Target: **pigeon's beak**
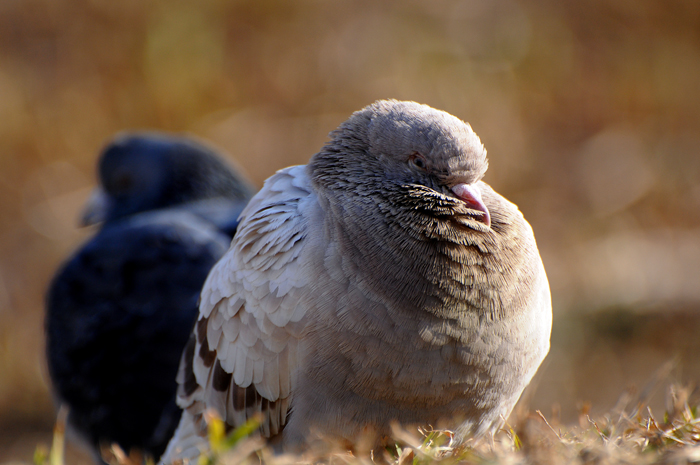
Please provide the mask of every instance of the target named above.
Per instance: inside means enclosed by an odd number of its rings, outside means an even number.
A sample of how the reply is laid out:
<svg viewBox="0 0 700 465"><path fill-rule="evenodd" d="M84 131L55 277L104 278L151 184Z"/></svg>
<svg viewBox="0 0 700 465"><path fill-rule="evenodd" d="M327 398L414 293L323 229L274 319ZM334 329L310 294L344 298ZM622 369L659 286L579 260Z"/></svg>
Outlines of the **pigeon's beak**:
<svg viewBox="0 0 700 465"><path fill-rule="evenodd" d="M490 227L491 223L490 214L482 199L480 190L472 184L461 183L455 185L451 188L452 192L461 200L466 203L468 208L481 212L481 216L474 218Z"/></svg>
<svg viewBox="0 0 700 465"><path fill-rule="evenodd" d="M102 188L99 187L94 189L84 208L80 221L80 226L90 226L102 222L106 219L110 206L110 198Z"/></svg>

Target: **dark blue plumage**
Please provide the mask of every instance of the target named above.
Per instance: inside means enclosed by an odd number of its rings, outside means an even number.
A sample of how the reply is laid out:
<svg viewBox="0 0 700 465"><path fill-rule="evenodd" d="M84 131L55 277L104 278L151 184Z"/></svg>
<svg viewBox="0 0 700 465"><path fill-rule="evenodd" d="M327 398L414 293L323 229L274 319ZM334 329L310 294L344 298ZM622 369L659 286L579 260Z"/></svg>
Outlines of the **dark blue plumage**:
<svg viewBox="0 0 700 465"><path fill-rule="evenodd" d="M175 403L176 376L179 360L197 314L197 302L202 285L210 269L228 248L240 212L254 192L249 184L209 149L189 139L149 133L120 136L103 151L99 164L100 187L93 196L84 223L105 222L100 230L59 269L49 288L46 319L48 366L57 397L70 407L68 422L98 453L100 446L115 442L127 451L135 447L156 458L162 453L179 420L180 412Z"/></svg>

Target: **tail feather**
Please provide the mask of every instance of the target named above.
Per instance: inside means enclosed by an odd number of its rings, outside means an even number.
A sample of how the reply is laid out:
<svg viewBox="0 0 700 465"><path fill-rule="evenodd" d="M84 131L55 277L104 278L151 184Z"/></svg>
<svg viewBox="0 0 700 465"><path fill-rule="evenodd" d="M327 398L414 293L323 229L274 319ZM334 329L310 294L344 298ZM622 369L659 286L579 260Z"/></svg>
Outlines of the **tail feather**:
<svg viewBox="0 0 700 465"><path fill-rule="evenodd" d="M179 425L160 460L159 465L185 465L196 464L199 456L209 451L209 445L203 430L196 422L192 414L185 410L182 415Z"/></svg>

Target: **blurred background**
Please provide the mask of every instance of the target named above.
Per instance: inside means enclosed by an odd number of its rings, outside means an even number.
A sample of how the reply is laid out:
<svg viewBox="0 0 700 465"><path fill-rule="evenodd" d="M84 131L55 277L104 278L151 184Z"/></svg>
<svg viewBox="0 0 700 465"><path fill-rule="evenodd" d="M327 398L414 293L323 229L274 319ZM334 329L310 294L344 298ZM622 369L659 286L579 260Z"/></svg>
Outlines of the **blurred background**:
<svg viewBox="0 0 700 465"><path fill-rule="evenodd" d="M655 401L662 411L664 384L677 381L691 385L700 381L700 4L695 0L510 0L276 1L4 0L0 3L0 462L29 461L37 444L48 444L55 416L43 356L43 299L47 283L61 261L94 231L76 228L80 209L95 181L95 159L102 146L119 130L150 128L195 134L219 146L241 165L258 186L278 168L306 162L350 113L380 98L411 99L450 112L471 124L489 151L490 167L485 180L518 205L534 228L550 280L555 314L551 353L524 401L554 420L571 423L588 402L593 415L609 412L622 392L634 386L639 391L665 361L675 360L669 375L664 377Z"/></svg>

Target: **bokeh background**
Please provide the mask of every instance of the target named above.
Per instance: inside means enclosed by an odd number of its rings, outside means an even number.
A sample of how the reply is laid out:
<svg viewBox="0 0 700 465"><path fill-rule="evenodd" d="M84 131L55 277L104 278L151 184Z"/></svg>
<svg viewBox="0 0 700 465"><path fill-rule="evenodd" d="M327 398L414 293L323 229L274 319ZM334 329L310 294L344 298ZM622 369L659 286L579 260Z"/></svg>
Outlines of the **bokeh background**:
<svg viewBox="0 0 700 465"><path fill-rule="evenodd" d="M77 229L77 217L94 181L94 164L100 148L118 131L147 128L190 133L214 142L236 160L258 185L279 168L308 161L335 127L351 113L379 98L411 99L443 109L471 123L489 151L490 167L485 180L520 207L534 228L551 283L555 317L552 351L525 400L555 421L574 422L588 401L593 415L609 411L623 391L635 385L639 391L665 361L674 359L670 374L663 377L656 402L663 409L663 385L675 381L691 384L700 382L700 3L696 0L432 0L284 1L4 0L0 2L0 462L29 461L38 442L48 444L55 415L43 355L43 299L47 283L60 262L94 231Z"/></svg>

